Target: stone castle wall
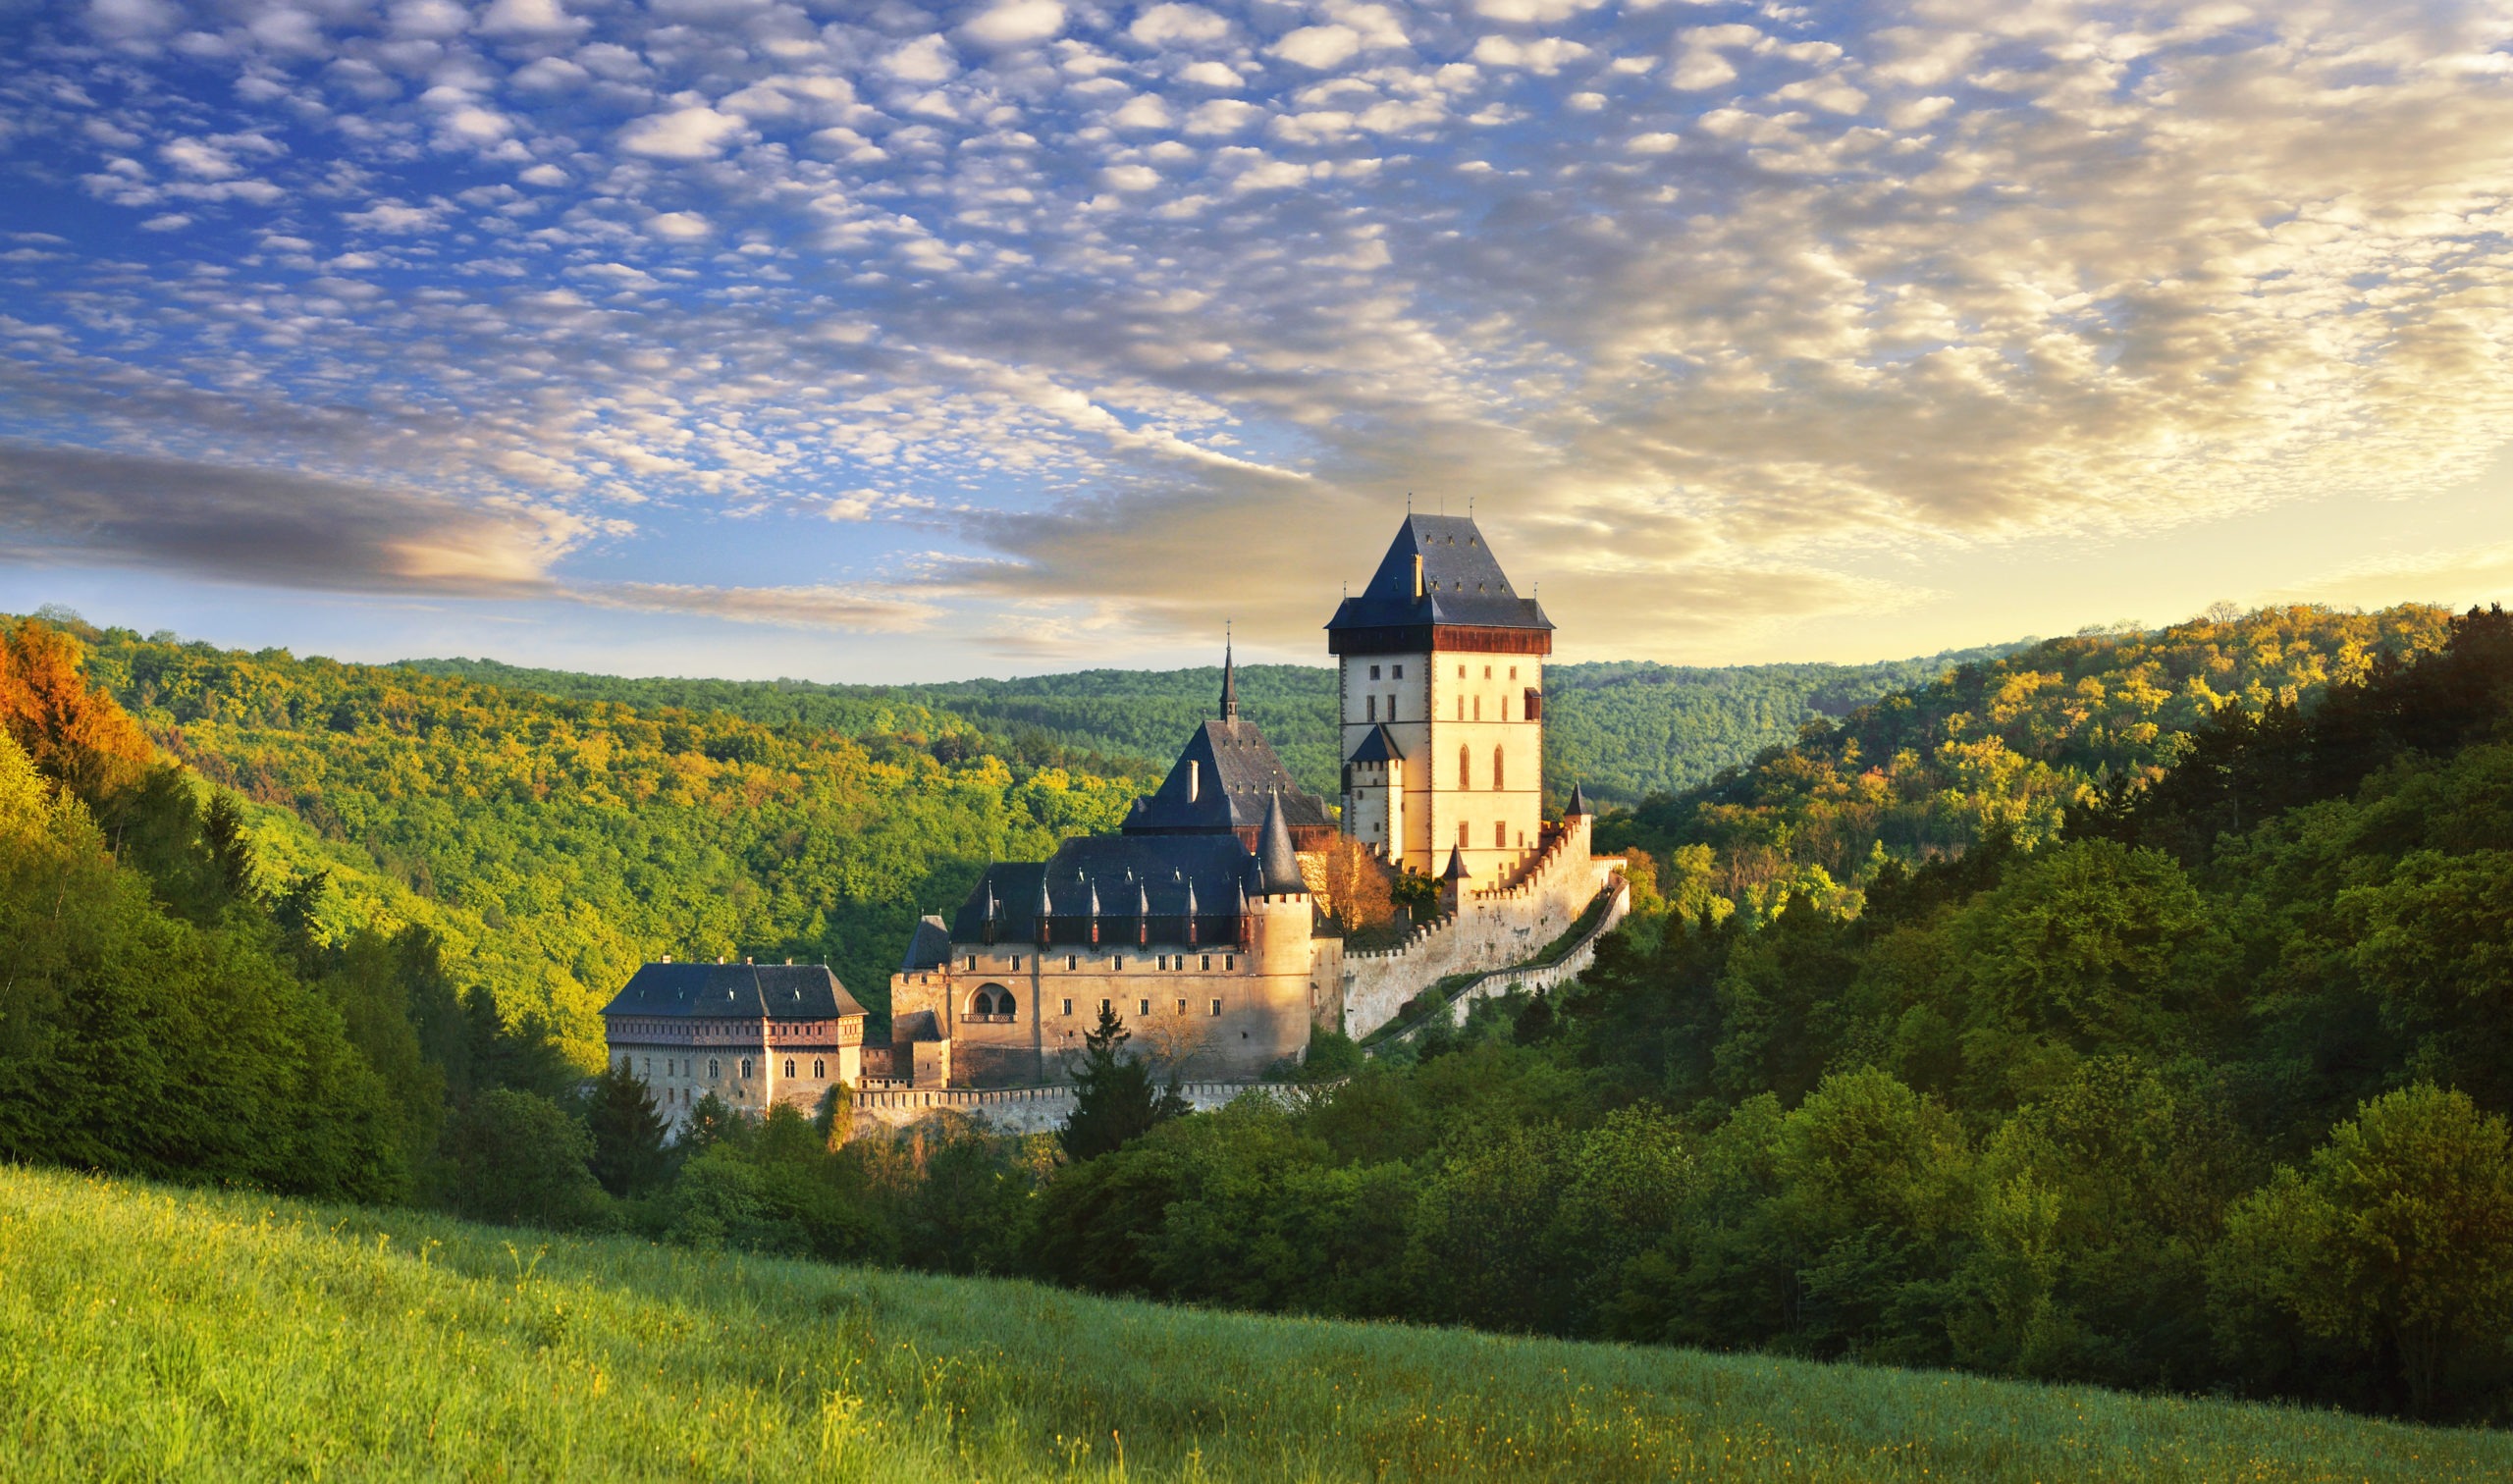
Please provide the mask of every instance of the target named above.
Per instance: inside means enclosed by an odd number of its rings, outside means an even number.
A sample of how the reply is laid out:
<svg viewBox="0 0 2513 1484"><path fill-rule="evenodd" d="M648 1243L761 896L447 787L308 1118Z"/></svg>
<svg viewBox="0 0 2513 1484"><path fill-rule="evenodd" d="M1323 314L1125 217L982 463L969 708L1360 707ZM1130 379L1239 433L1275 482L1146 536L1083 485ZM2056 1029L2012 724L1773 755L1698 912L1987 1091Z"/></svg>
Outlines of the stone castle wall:
<svg viewBox="0 0 2513 1484"><path fill-rule="evenodd" d="M1406 1001L1449 976L1509 968L1526 962L1572 927L1613 879L1622 863L1619 858L1597 858L1590 855L1591 818L1582 815L1570 820L1512 885L1486 893L1470 890L1458 911L1418 929L1402 947L1382 952L1342 953L1342 1030L1357 1040L1394 1020Z"/></svg>
<svg viewBox="0 0 2513 1484"><path fill-rule="evenodd" d="M989 1089L965 1087L921 1088L893 1087L857 1089L853 1104L856 1127L902 1127L938 1113L956 1113L983 1120L992 1132L1018 1134L1053 1132L1072 1111L1074 1090L1070 1083L1046 1086ZM1184 1083L1179 1089L1191 1108L1210 1112L1246 1094L1280 1095L1286 1090L1278 1085L1234 1081Z"/></svg>
<svg viewBox="0 0 2513 1484"><path fill-rule="evenodd" d="M1539 994L1573 980L1594 962L1597 942L1627 918L1631 903L1631 887L1618 880L1606 910L1573 949L1553 965L1530 969L1512 968L1492 972L1457 990L1446 1011L1451 1024L1463 1027L1474 1003L1515 993ZM1426 1017L1419 1025L1389 1037L1372 1050L1412 1038L1437 1017Z"/></svg>

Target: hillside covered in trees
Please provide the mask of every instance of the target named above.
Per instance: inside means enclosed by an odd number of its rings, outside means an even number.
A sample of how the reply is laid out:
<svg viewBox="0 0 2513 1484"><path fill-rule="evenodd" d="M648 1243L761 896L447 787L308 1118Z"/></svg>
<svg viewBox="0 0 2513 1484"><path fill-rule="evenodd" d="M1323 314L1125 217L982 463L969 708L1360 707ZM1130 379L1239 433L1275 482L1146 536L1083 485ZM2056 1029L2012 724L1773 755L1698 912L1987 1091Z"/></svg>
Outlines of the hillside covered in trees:
<svg viewBox="0 0 2513 1484"><path fill-rule="evenodd" d="M646 710L717 711L773 725L791 722L855 734L936 726L945 715L1017 747L1054 747L1096 760L1104 771L1166 767L1182 737L1212 713L1221 679L1218 667L1172 670L1110 670L904 686L847 686L788 680L757 682L619 677L518 667L484 660L420 660L407 664L420 671L573 699L613 701ZM1654 792L1689 788L1774 745L1793 740L1807 721L1835 717L1891 692L1933 681L1958 665L2003 656L2018 646L2004 645L1916 659L1855 665L1814 663L1686 667L1637 662L1553 663L1547 670L1546 773L1557 803L1575 779L1600 800L1632 803ZM1303 785L1331 798L1339 791L1333 670L1297 665L1245 665L1238 672L1243 712L1261 726Z"/></svg>
<svg viewBox="0 0 2513 1484"><path fill-rule="evenodd" d="M956 904L989 859L1043 857L1064 834L1108 827L1147 779L1095 770L1050 745L1007 758L963 719L905 706L858 716L854 733L669 708L647 709L270 652L251 655L82 628L88 673L169 756L247 801L251 831L271 889L299 893L320 936L341 939L367 923L414 924L433 931L457 976L488 987L506 1016L543 1019L579 1065L600 1064L599 1008L639 964L660 955L791 957L831 964L868 1008L884 1010L886 980L918 915Z"/></svg>
<svg viewBox="0 0 2513 1484"><path fill-rule="evenodd" d="M2437 649L2452 617L2435 607L2406 605L2371 613L2299 606L2239 613L2221 611L2159 630L2084 634L1970 661L1927 681L1805 725L1798 737L1688 790L1658 793L1600 822L1600 848L1638 844L1660 858L1675 878L1757 912L1806 894L1851 910L1889 860L1910 864L1962 851L1995 834L2029 846L2055 838L2067 812L2110 790L2142 786L2180 760L2191 736L2224 707L2255 716L2276 706L2310 706L2332 686L2366 680L2386 665Z"/></svg>

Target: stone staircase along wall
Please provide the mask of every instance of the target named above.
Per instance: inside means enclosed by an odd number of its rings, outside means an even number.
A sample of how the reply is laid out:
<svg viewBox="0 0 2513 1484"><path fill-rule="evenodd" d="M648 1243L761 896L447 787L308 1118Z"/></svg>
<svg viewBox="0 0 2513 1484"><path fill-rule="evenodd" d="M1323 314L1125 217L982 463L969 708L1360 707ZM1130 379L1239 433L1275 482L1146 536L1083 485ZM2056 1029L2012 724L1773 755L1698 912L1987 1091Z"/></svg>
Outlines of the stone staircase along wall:
<svg viewBox="0 0 2513 1484"><path fill-rule="evenodd" d="M1527 962L1570 928L1618 874L1623 860L1589 855L1590 820L1581 816L1556 835L1514 884L1488 893L1470 891L1458 911L1420 928L1400 948L1374 953L1345 953L1342 957L1342 1031L1358 1040L1390 1022L1414 996L1452 975L1507 969Z"/></svg>
<svg viewBox="0 0 2513 1484"><path fill-rule="evenodd" d="M1597 942L1623 921L1631 907L1631 889L1627 882L1617 879L1611 888L1613 895L1604 912L1573 948L1554 964L1538 968L1514 968L1492 971L1455 992L1445 1009L1451 1024L1463 1026L1473 1002L1517 992L1540 993L1574 980L1594 961ZM1392 1035L1371 1050L1373 1054L1386 1045L1411 1039L1431 1023L1434 1017L1425 1016L1417 1023Z"/></svg>

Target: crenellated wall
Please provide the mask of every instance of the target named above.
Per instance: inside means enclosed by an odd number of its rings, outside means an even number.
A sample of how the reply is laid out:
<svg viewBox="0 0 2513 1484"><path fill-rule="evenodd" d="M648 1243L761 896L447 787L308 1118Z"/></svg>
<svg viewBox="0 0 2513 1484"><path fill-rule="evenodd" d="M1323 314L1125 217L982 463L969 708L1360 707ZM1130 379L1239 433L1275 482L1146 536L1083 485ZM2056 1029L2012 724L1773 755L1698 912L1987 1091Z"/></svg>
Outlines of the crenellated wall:
<svg viewBox="0 0 2513 1484"><path fill-rule="evenodd" d="M1360 1039L1394 1019L1408 1000L1449 976L1504 969L1528 961L1571 927L1617 875L1623 861L1590 855L1592 818L1578 815L1548 834L1544 849L1508 886L1488 892L1469 891L1454 913L1421 928L1400 948L1374 953L1347 952L1342 955L1342 1029Z"/></svg>
<svg viewBox="0 0 2513 1484"><path fill-rule="evenodd" d="M958 1113L981 1119L994 1132L1020 1134L1049 1132L1059 1127L1072 1111L1074 1090L1070 1083L1049 1086L987 1089L959 1087L930 1088L889 1087L857 1089L853 1104L856 1125L901 1127L937 1113ZM1249 1093L1282 1097L1290 1089L1281 1085L1245 1082L1203 1082L1183 1084L1179 1090L1189 1105L1199 1111L1211 1111Z"/></svg>
<svg viewBox="0 0 2513 1484"><path fill-rule="evenodd" d="M1540 994L1575 979L1594 962L1597 942L1627 918L1631 898L1629 883L1616 881L1607 908L1577 944L1557 962L1540 968L1510 968L1490 972L1455 991L1445 1011L1451 1024L1463 1027L1474 1002L1515 993ZM1370 1049L1373 1055L1393 1044L1411 1039L1438 1017L1426 1016L1418 1024L1390 1035Z"/></svg>

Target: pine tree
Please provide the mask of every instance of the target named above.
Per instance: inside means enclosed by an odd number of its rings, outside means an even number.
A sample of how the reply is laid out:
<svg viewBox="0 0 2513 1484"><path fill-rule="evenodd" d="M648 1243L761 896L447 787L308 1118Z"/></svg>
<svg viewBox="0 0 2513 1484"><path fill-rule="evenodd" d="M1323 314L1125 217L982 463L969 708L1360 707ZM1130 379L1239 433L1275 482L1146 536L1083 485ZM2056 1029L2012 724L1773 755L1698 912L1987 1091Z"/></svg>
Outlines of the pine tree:
<svg viewBox="0 0 2513 1484"><path fill-rule="evenodd" d="M1163 1122L1189 1111L1174 1078L1165 1089L1156 1088L1147 1060L1125 1054L1123 1047L1132 1036L1112 1008L1103 1005L1096 1028L1085 1035L1085 1049L1073 1075L1076 1090L1074 1107L1058 1135L1067 1156L1079 1163L1115 1150Z"/></svg>
<svg viewBox="0 0 2513 1484"><path fill-rule="evenodd" d="M617 1197L630 1198L657 1185L666 1173L665 1125L645 1083L623 1066L614 1066L595 1077L586 1115L593 1143L591 1170L605 1189Z"/></svg>

